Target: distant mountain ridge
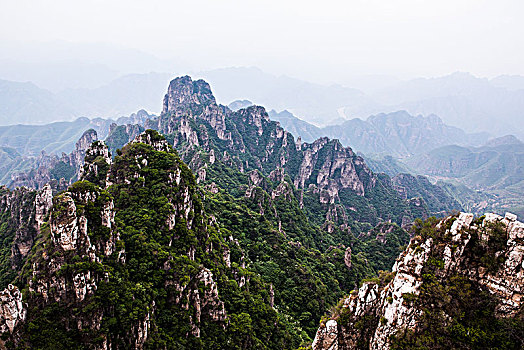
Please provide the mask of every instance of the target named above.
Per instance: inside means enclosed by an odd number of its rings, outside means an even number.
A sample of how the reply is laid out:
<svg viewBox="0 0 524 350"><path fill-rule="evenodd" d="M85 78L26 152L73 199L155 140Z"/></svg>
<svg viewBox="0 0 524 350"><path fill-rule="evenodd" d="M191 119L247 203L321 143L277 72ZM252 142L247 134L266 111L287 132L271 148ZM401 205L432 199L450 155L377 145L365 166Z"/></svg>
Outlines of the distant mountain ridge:
<svg viewBox="0 0 524 350"><path fill-rule="evenodd" d="M350 147L367 155L390 155L398 157L406 157L429 151L437 147L455 144L469 146L479 146L487 141L488 133L469 134L459 128L447 125L436 115L422 116L413 116L405 111L400 111L387 114L383 113L371 116L364 120L356 118L346 121L341 124L319 128L295 117L288 111L277 112L269 111L271 118L280 122L285 129L301 137L304 141L309 142L313 139L323 136L338 139L345 145Z"/></svg>
<svg viewBox="0 0 524 350"><path fill-rule="evenodd" d="M455 183L461 183L475 190L489 194L492 198L484 203L484 207L493 208L500 212L504 207L520 216L524 215L524 207L522 199L524 195L524 144L514 136L509 135L504 137L493 139L480 147L465 147L454 145L437 148L429 152L411 158L405 161L410 168L419 173L424 174L440 180L445 180Z"/></svg>
<svg viewBox="0 0 524 350"><path fill-rule="evenodd" d="M0 126L0 184L15 186L25 186L33 188L42 188L48 181L55 180L59 181L62 176L68 181L75 178L83 160L83 156L72 162L70 154L78 152L78 142L83 139L83 151L94 139L106 139L109 134L113 132L113 137L107 141L113 151L122 146L130 140L119 140L113 131L123 128L134 137L144 129L140 127L147 120L153 117L144 110L140 110L126 117L121 117L116 120L97 118L93 119L79 118L71 122L58 122L41 125L22 125ZM95 137L85 139L86 134L94 133Z"/></svg>
<svg viewBox="0 0 524 350"><path fill-rule="evenodd" d="M25 124L44 124L59 121L71 121L83 117L90 117L117 118L123 115L128 115L140 109L156 112L160 111L161 106L158 102L158 96L162 94L165 86L168 82L170 75L163 73L150 73L148 74L132 74L120 77L107 84L97 88L69 89L54 93L38 87L30 82L22 83L4 80L0 80L0 125Z"/></svg>
<svg viewBox="0 0 524 350"><path fill-rule="evenodd" d="M225 104L238 100L249 100L276 110L288 110L302 119L317 126L335 125L356 118L364 118L382 113L389 114L403 109L413 115L438 115L445 124L463 128L467 133L488 131L496 136L512 133L522 138L524 134L522 122L524 107L524 78L517 76L502 76L492 79L479 78L467 73L455 73L431 79L420 78L403 81L391 81L391 86L377 90L367 89L367 94L355 88L338 85L321 85L290 77L273 75L256 68L237 67L211 70L194 74L211 82L218 92L217 100ZM155 112L160 109L156 96L160 95L171 77L170 73L126 74L96 88L68 89L54 93L32 86L24 86L21 92L18 83L4 81L3 93L0 97L1 105L10 107L0 111L0 124L11 124L15 115L21 123L42 123L59 120L69 120L79 116L96 117L115 117L142 108Z"/></svg>

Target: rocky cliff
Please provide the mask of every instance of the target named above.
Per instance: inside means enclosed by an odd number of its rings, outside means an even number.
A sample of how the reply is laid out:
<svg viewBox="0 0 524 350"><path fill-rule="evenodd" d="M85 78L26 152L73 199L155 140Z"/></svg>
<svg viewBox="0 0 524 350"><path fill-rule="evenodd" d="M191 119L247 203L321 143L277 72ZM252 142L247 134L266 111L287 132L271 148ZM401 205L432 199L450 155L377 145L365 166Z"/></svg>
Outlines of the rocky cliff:
<svg viewBox="0 0 524 350"><path fill-rule="evenodd" d="M327 320L322 322L312 346L314 350L363 349L466 348L509 348L519 349L523 347L524 319L523 311L524 275L524 224L516 220L515 215L507 213L505 218L491 213L476 219L472 214L461 213L439 221L418 222L414 229L414 236L406 250L399 256L390 274L384 274L376 281L364 282L361 288L342 301Z"/></svg>
<svg viewBox="0 0 524 350"><path fill-rule="evenodd" d="M53 198L48 187L36 195L35 222L40 231L26 258L24 266L14 283L1 293L0 324L4 341L17 347L62 348L75 344L97 349L164 347L172 342L190 348L208 348L218 344L233 344L237 347L266 339L266 334L283 334L273 341L279 343L272 348L286 347L285 326L278 321L276 311L271 308L267 286L247 272L238 243L230 236L222 236L214 218L205 214L194 177L163 137L154 131L149 130L124 147L113 161L105 144L96 141L87 149L81 179ZM253 320L258 330L253 333L234 336L250 310L257 310L271 320L270 333L263 333L258 319ZM47 217L41 206L50 204L52 198L52 208ZM234 301L223 297L235 294Z"/></svg>
<svg viewBox="0 0 524 350"><path fill-rule="evenodd" d="M42 190L38 191L30 190L26 188L21 188L14 190L10 190L4 187L0 188L0 226L1 224L0 236L3 242L1 254L0 272L1 270L0 288L6 288L8 283L12 282L17 273L22 267L33 246L43 224L47 220L47 216L52 205L53 192L50 185L46 185Z"/></svg>

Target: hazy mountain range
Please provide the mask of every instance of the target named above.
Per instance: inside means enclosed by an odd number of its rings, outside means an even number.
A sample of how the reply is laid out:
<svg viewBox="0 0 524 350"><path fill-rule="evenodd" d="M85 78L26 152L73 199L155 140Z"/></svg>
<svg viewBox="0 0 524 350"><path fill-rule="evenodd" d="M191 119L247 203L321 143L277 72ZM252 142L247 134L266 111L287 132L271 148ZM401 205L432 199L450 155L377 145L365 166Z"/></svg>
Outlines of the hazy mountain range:
<svg viewBox="0 0 524 350"><path fill-rule="evenodd" d="M337 125L332 125L321 128L315 126L297 118L287 111L278 112L271 110L270 116L281 123L285 129L302 138L303 141L310 142L319 137L325 136L338 139L345 145L370 156L375 155L390 155L403 158L429 151L440 146L455 144L469 146L480 146L488 140L489 134L485 133L468 133L461 129L445 124L437 115L421 116L414 116L404 111L399 111L387 114L383 113L371 116L364 120L357 118L345 121Z"/></svg>
<svg viewBox="0 0 524 350"><path fill-rule="evenodd" d="M238 67L211 70L193 74L211 82L219 102L227 104L235 100L245 99L278 111L287 110L299 118L317 126L335 125L356 118L365 119L372 115L396 112L402 109L413 115L437 115L448 125L459 127L468 132L489 132L496 136L512 133L522 138L524 131L522 125L524 106L524 76L502 76L492 79L479 78L467 73L456 73L437 78L421 78L404 81L390 80L388 88L370 78L370 84L359 83L366 91L340 85L323 85L285 76L276 76L255 68ZM5 80L0 83L0 124L27 123L42 123L60 120L71 120L80 116L114 118L131 113L141 108L158 113L161 107L155 97L162 93L173 73L141 73L121 75L117 78L107 79L100 85L78 78L78 88L68 87L51 91L30 83L19 83ZM12 79L26 76L3 73L0 69L0 78L8 77ZM83 68L97 70L94 64ZM107 73L107 78L116 75Z"/></svg>

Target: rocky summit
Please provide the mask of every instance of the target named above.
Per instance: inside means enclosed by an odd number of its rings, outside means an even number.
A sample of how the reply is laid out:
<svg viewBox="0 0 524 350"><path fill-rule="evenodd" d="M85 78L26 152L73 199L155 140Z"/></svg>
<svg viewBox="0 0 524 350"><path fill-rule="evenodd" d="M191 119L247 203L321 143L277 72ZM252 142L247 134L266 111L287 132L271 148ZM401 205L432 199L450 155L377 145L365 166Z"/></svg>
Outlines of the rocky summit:
<svg viewBox="0 0 524 350"><path fill-rule="evenodd" d="M436 222L418 222L415 228L415 235L407 248L398 258L391 272L374 281L364 282L362 286L340 302L336 310L320 325L312 346L313 350L360 349L471 348L518 348L522 347L524 287L524 223L517 221L515 216L509 213L504 217L489 213L479 218L467 213L461 213Z"/></svg>

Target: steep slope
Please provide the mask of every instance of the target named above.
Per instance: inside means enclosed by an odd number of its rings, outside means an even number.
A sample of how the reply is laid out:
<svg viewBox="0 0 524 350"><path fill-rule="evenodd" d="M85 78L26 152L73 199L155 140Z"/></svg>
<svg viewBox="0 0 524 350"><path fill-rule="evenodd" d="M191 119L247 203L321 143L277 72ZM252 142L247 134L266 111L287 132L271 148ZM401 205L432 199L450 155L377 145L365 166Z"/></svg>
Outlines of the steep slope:
<svg viewBox="0 0 524 350"><path fill-rule="evenodd" d="M461 210L462 208L461 204L455 200L453 196L452 196L439 186L432 184L425 176L415 176L408 174L401 173L392 178L392 183L395 189L403 196L407 199L417 197L423 198L426 203L431 214L440 217L445 216L454 210Z"/></svg>
<svg viewBox="0 0 524 350"><path fill-rule="evenodd" d="M225 107L217 105L208 84L201 80L195 82L186 76L172 81L165 97L163 113L159 119L148 121L147 126L158 130L166 136L197 175L197 181L211 192L207 197L217 199L212 206L221 217L231 215L223 224L227 229L245 231L244 225L254 227L252 232L246 231L247 240L241 241L262 276L275 285L275 294L278 299L283 290L295 284L298 291L305 287L315 295L319 303L300 303L297 295L283 298L293 317L298 319L303 328L310 334L319 310L324 310L335 301L327 297L323 285L336 280L337 285L328 287L337 294L350 290L361 277L377 271L366 270L358 253L366 249L366 238L360 244L353 236L364 230L369 230L381 220L409 221L421 213L419 207L401 199L385 179L375 177L367 167L362 159L336 141L323 138L311 144L297 144L292 136L270 119L262 107L253 106L234 112ZM289 272L289 263L277 251L296 257L304 280L309 281L307 287L297 278L278 279L274 271L282 271L284 275L295 276L298 271ZM280 233L268 240L253 236L253 232L271 232L256 226L268 220ZM353 272L344 277L346 269L343 252L351 247L355 255ZM406 238L391 240L388 255L399 250ZM336 269L324 269L321 262L327 258L335 263ZM277 265L268 270L266 265L270 256ZM220 203L235 202L234 210ZM311 254L310 249L317 249L326 254ZM242 224L238 225L240 207L246 215L240 215ZM283 234L286 241L276 239ZM253 247L253 240L261 241ZM368 240L373 244L375 235ZM339 247L334 252L331 247ZM322 288L312 287L312 283Z"/></svg>
<svg viewBox="0 0 524 350"><path fill-rule="evenodd" d="M524 191L524 181L523 183L524 170L522 166L524 159L524 144L514 137L509 136L492 140L482 147L472 148L453 146L448 146L435 149L428 153L411 158L406 162L419 173L430 175L443 180L450 180L467 186L475 190L479 190L494 198L488 201L485 207L490 208L500 213L506 210L511 210L520 216L524 213L522 202Z"/></svg>
<svg viewBox="0 0 524 350"><path fill-rule="evenodd" d="M213 270L211 261L203 265L213 273L220 295L232 296L223 301L231 328L226 325L225 332L217 330L212 322L201 327L194 321L198 314L182 313L179 323L157 326L166 332L146 341L156 346L169 337L179 340L181 330L202 336L178 342L193 347L221 344L241 329L257 328L262 333L241 332L236 343L240 348L265 343L270 348L293 348L310 341L317 327L319 318L341 297L358 286L359 281L391 266L394 259L408 241L408 234L400 226L429 213L422 200L406 200L400 197L386 176L372 174L361 158L335 141L323 138L309 144L296 143L291 135L269 119L262 107L254 106L234 112L217 104L207 83L183 77L172 81L164 102L164 113L158 118L146 121L146 127L153 127L163 133L194 171L198 185L191 185L196 196L205 195L201 204L207 214L219 218L206 228L215 229L230 251L229 259L217 253L232 270L225 268L227 277L235 280L241 292L236 289L235 284ZM58 293L54 300L66 296L65 303L45 312L61 327L55 333L40 312L28 310L27 317L41 334L51 333L47 340L26 329L12 339L30 344L50 344L62 338L66 344L85 343L97 338L102 344L142 344L145 329L154 330L155 315L150 314L151 326L146 327L144 307L154 310L150 299L140 296L139 316L130 321L127 309L107 310L104 301L108 294L95 294L107 287L127 306L128 296L118 292L101 271L120 271L118 277L134 292L137 287L129 283L126 273L148 272L160 263L143 258L144 248L129 239L155 240L154 247L172 244L164 239L163 222L173 222L164 217L164 193L186 191L173 185L172 180L160 180L170 146L152 130L132 138L142 130L140 125L113 126L107 141L111 150L122 147L112 163L107 147L98 141L85 151L85 164L77 173L84 181L77 182L55 202L55 209L77 207L78 217L63 216L60 220L84 248L87 236L94 248L79 249L80 260L56 250L42 252L43 243L34 247L38 261L54 255L61 266L69 266L92 258L92 252L110 252L95 254L100 265L84 264L65 276L65 280L44 282L59 272L47 264L35 266L40 272L31 283L41 281L48 286L32 288L43 295ZM77 282L93 280L97 287L95 292L92 283L80 284L80 294L99 301L93 314L101 316L102 329L87 328L80 333L66 323L60 311L85 326L88 317L70 296L77 295L75 284L67 285L80 273ZM126 267L114 255L118 240L125 242ZM145 285L153 296L159 283L133 276L132 282ZM108 196L112 197L115 224L107 231L107 219ZM155 162L133 151L143 150L142 144L163 148L157 153L147 153ZM175 256L192 256L207 249L183 247ZM22 289L32 273L32 263L28 262L24 274L17 284ZM242 294L243 287L258 295L256 307L246 303L250 296ZM46 247L53 247L52 234L46 231L41 234ZM277 318L277 330L261 323L267 317ZM46 305L47 301L35 296L28 305ZM176 259L178 268L200 273L182 265L185 260ZM207 262L215 256L209 252L200 262ZM51 214L50 231L57 227ZM178 301L170 311L178 315ZM123 233L130 226L130 238ZM158 306L165 299L155 299ZM81 217L88 219L86 228ZM67 245L73 239L65 236ZM200 243L199 231L194 233ZM265 332L274 333L269 339ZM105 319L113 320L105 326Z"/></svg>
<svg viewBox="0 0 524 350"><path fill-rule="evenodd" d="M291 135L270 120L262 107L254 106L234 112L225 107L217 105L208 84L203 81L193 81L187 76L172 81L164 100L164 112L161 117L148 121L145 126L155 128L165 135L196 174L197 181L206 191L205 204L209 212L221 218L218 222L222 229L237 233L240 244L253 264L253 269L268 283L273 284L275 303L304 330L305 337L314 335L318 317L342 295L355 287L360 279L375 274L379 269L391 267L382 265L379 260L393 258L407 241L407 234L397 226L385 233L368 233L381 220L393 219L399 224L412 221L415 217L428 215L423 205L401 199L386 178L375 177L367 168L362 159L336 141L325 138L310 144L297 144ZM118 132L119 138L127 139L131 136L121 127ZM316 302L307 302L308 294L314 298ZM370 253L371 265L365 260ZM381 252L372 257L374 251Z"/></svg>
<svg viewBox="0 0 524 350"><path fill-rule="evenodd" d="M419 221L415 227L414 236L406 251L399 256L391 274L384 274L377 281L365 282L360 289L342 301L329 319L321 324L313 345L313 350L330 349L416 349L424 348L441 349L450 348L473 349L521 349L524 344L523 286L524 278L522 267L524 255L524 224L517 221L513 214L506 214L505 218L491 213L476 219L472 214L461 213L440 221L430 220L426 222Z"/></svg>
<svg viewBox="0 0 524 350"><path fill-rule="evenodd" d="M270 288L245 266L244 255L237 242L230 234L221 232L214 217L205 214L194 177L163 138L153 131L148 131L123 148L113 162L105 145L96 142L88 150L83 172L83 179L53 198L53 206L21 274L3 293L3 305L14 305L1 309L0 322L4 342L18 347L47 348L193 348L293 348L299 345L300 335L294 335L272 306Z"/></svg>
<svg viewBox="0 0 524 350"><path fill-rule="evenodd" d="M85 345L119 348L132 344L140 348L148 335L157 330L150 324L156 317L145 320L126 314L128 308L107 311L106 300L110 297L113 302L129 303L128 294L123 295L119 286L131 275L159 265L145 258L148 247L154 248L153 256L165 256L156 250L182 240L183 234L175 233L176 240L169 235L170 230L187 232L183 227L198 215L182 218L172 215L162 196L167 191L187 205L186 190L170 183L179 181L180 172L164 174L163 170L169 153L169 146L157 133L148 131L123 148L113 163L106 146L97 141L87 150L79 181L57 196L50 216L41 213L38 220L43 230L32 229L32 241L24 241L23 250L32 252L27 259L23 273L18 275L16 283L21 290L11 286L3 293L10 294L5 305L15 305L2 315L5 325L4 332L13 332L10 341L35 347L55 347ZM257 304L250 307L239 294L234 284L218 280L220 294L234 300L224 300L226 311L231 307L241 314L227 313L230 329L257 327L261 332L268 328L261 320L276 316L280 325L278 329L272 328L268 348L293 348L311 339L321 314L363 278L374 274L380 268L384 268L383 260L398 254L400 247L406 242L407 234L397 226L371 233L356 241L348 234L329 235L319 227L309 222L300 208L290 180L277 171L268 179L254 172L249 174L231 173L229 168L227 173L240 181L246 180L245 193L235 199L217 186L206 192L204 204L207 212L216 216L207 227L208 232L219 232L219 240L224 239L221 258L229 266L240 290L247 288L253 294L259 287L267 306ZM209 333L193 321L196 316L189 314L190 318L181 318L172 331L186 331L203 339L186 341L192 348L209 344ZM175 270L188 270L181 265L187 258L202 254L213 255L211 251L190 247L172 256L178 265ZM234 331L240 348L261 346L255 335ZM14 208L12 215L13 219L35 222L31 215ZM4 284L12 281L17 271L7 264ZM133 282L144 284L154 296L159 285L138 279ZM132 310L143 316L144 297L140 294L140 303ZM31 209L41 200L33 200L35 192L29 192L32 197L26 201ZM207 266L210 271L222 262L215 257ZM5 248L21 246L11 242L6 231ZM175 204L175 211L187 216L187 209ZM138 293L135 285L125 282L125 289ZM48 207L52 198L50 186L46 186ZM17 223L6 222L8 228L24 227ZM147 145L161 151L151 153ZM25 288L26 283L33 292L28 295ZM107 332L118 335L110 340ZM9 250L5 250L5 258L9 261ZM164 314L179 314L171 309ZM148 344L163 344L150 339ZM153 238L158 244L149 242L147 237ZM190 298L189 305L199 302ZM277 315L268 305L279 310ZM349 245L335 244L343 240ZM120 326L111 324L116 318ZM71 319L79 328L71 327ZM112 281L113 273L119 282ZM155 298L155 305L163 305ZM129 230L130 238L123 235Z"/></svg>
<svg viewBox="0 0 524 350"><path fill-rule="evenodd" d="M0 290L6 288L8 283L12 282L24 264L26 259L39 235L41 226L44 222L46 216L51 208L53 195L51 187L48 185L39 191L30 190L26 188L20 188L12 191L4 187L0 187L0 231L2 243L0 262Z"/></svg>
<svg viewBox="0 0 524 350"><path fill-rule="evenodd" d="M199 176L199 181L205 182L207 170L217 160L242 172L258 170L267 177L274 169L281 168L290 178L296 188L302 192L299 196L301 205L317 201L324 207L321 213L324 217L337 208L343 211L342 216L375 224L382 220L392 220L401 224L403 217L414 219L408 203L402 200L388 183L371 172L361 157L357 155L349 148L344 148L338 141L325 138L318 139L311 144L296 142L291 134L281 128L279 124L270 120L263 107L253 106L233 112L226 107L217 104L208 84L201 80L193 81L188 77L181 77L172 81L165 97L162 116L146 123L146 127L151 127L166 135L180 152L182 157Z"/></svg>

